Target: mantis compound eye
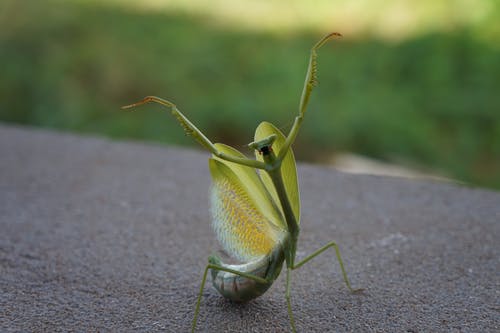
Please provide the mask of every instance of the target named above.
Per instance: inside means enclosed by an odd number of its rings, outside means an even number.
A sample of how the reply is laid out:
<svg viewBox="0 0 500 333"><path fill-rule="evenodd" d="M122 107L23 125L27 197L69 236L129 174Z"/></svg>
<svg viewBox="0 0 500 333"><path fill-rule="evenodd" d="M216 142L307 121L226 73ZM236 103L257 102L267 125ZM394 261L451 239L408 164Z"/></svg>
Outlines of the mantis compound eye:
<svg viewBox="0 0 500 333"><path fill-rule="evenodd" d="M271 145L267 146L264 146L260 148L259 153L265 156L265 155L269 155L272 150L272 149Z"/></svg>

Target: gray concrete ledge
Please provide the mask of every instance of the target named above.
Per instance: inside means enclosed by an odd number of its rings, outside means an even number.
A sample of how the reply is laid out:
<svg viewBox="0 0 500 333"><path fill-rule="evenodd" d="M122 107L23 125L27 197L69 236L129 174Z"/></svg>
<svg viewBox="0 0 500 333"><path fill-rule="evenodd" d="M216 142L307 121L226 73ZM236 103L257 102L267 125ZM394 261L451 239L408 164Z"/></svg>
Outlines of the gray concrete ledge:
<svg viewBox="0 0 500 333"><path fill-rule="evenodd" d="M1 125L0 134L0 331L121 331L159 331L188 332L202 272L208 253L220 249L210 228L207 194L210 181L207 166L207 153L182 149L122 142ZM372 176L349 175L320 167L300 164L299 169L303 216L298 256L302 257L331 240L338 241L353 286L366 288L360 296L349 293L342 280L334 253L324 254L294 273L292 295L298 330L306 332L500 332L500 193L445 184ZM223 299L208 285L204 293L198 329L209 332L288 332L289 325L284 295L284 280L282 275L267 294L247 304L235 304Z"/></svg>

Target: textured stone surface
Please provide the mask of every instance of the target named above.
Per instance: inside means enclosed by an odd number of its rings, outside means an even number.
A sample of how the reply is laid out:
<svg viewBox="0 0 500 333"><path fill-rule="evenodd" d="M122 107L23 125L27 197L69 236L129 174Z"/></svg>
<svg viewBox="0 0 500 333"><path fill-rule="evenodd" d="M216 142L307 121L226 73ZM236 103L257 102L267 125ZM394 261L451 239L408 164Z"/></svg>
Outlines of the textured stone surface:
<svg viewBox="0 0 500 333"><path fill-rule="evenodd" d="M4 126L0 131L0 331L188 331L193 313L195 300L207 255L219 247L210 228L207 194L210 182L207 166L208 153L134 143L113 142L108 140ZM293 273L292 295L298 330L302 332L352 331L357 332L492 332L500 330L500 241L500 193L454 185L371 176L350 175L319 167L300 164L299 172L302 200L302 229L297 256L302 257L331 240L338 241L353 286L366 288L364 294L352 295L343 283L333 251L322 255ZM282 332L290 331L284 295L284 280L282 275L265 295L247 304L235 304L223 299L209 286L205 289L198 326L199 331Z"/></svg>

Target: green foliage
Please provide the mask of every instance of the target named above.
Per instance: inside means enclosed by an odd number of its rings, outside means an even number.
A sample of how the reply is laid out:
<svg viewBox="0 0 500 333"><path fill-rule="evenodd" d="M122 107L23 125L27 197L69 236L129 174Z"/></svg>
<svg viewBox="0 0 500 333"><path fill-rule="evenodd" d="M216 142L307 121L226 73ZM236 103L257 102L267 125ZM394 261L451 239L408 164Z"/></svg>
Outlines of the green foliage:
<svg viewBox="0 0 500 333"><path fill-rule="evenodd" d="M170 99L212 139L239 147L252 141L252 130L261 120L268 120L288 130L297 111L310 46L325 33L302 32L289 35L238 31L219 27L201 17L129 10L116 6L69 2L13 1L4 6L6 10L0 20L0 60L3 65L0 77L0 121L102 134L117 138L135 138L181 144L192 144L175 121L156 109L126 112L118 108L149 94ZM445 34L429 34L393 43L368 37L354 40L348 36L323 48L319 55L319 86L313 93L310 106L297 148L301 150L297 155L316 160L325 153L348 150L388 160L403 161L478 185L500 188L500 50L475 38L468 30Z"/></svg>

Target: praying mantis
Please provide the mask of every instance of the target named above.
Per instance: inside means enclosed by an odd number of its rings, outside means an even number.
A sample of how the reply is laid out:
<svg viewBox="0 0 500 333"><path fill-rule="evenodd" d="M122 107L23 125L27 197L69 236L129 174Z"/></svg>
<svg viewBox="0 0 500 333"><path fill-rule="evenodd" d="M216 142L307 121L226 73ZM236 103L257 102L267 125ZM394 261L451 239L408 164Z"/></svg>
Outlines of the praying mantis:
<svg viewBox="0 0 500 333"><path fill-rule="evenodd" d="M178 110L175 104L155 96L149 96L138 102L123 107L130 108L152 102L168 107L184 129L187 135L191 136L210 152L209 167L212 179L210 202L213 228L224 250L244 264L226 264L216 255L210 255L203 275L197 299L191 329L195 331L200 308L201 299L208 273L210 271L215 289L223 296L234 301L243 302L256 298L265 293L279 275L285 261L286 265L286 300L291 330L297 332L291 302L291 272L300 267L328 249L333 248L340 266L345 283L352 293L362 290L352 288L346 273L338 245L333 241L325 245L300 261L296 263L296 252L300 226L300 205L296 166L291 146L295 140L303 121L311 93L317 82L317 50L331 39L340 38L341 34L333 32L327 35L317 42L310 51L309 62L299 106L299 112L287 137L271 123L263 122L256 129L254 141L247 146L254 150L256 158L250 159L232 147L219 143L213 143Z"/></svg>

